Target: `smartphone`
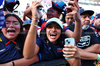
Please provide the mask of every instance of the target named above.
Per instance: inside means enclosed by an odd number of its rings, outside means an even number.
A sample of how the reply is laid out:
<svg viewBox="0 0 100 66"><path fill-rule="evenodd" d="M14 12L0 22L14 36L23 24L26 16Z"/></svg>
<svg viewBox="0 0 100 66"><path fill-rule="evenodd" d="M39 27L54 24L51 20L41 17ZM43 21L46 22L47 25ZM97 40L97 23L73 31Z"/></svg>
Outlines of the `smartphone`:
<svg viewBox="0 0 100 66"><path fill-rule="evenodd" d="M71 9L67 9L67 13L72 12L72 10ZM78 3L78 0L68 0L70 1L74 1ZM72 7L72 4L68 4L69 7L71 5Z"/></svg>
<svg viewBox="0 0 100 66"><path fill-rule="evenodd" d="M65 44L69 44L73 46L74 46L75 40L74 38L66 38L65 40Z"/></svg>
<svg viewBox="0 0 100 66"><path fill-rule="evenodd" d="M66 44L69 45L67 44L74 46L75 42L75 39L73 38L66 38L65 40L65 44ZM73 57L65 57L65 59L71 59Z"/></svg>

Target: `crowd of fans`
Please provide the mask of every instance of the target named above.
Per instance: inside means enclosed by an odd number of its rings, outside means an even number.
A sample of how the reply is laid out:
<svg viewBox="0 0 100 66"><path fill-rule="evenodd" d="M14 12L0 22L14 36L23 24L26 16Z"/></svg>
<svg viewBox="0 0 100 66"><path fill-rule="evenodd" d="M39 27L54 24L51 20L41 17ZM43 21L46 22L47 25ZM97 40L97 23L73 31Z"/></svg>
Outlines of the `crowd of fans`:
<svg viewBox="0 0 100 66"><path fill-rule="evenodd" d="M52 66L57 66L55 65L64 66L99 66L100 64L100 13L96 14L95 16L92 14L96 13L92 10L86 10L80 7L78 4L77 0L71 1L70 1L67 3L66 3L62 1L57 2L51 1L52 5L52 7L48 8L46 13L42 15L41 16L41 11L37 8L40 7L44 7L41 5L41 1L32 1L32 5L31 6L27 6L22 18L21 18L17 15L13 13L12 13L18 6L14 9L15 4L20 5L19 1L17 0L13 1L11 0L7 0L9 1L5 1L5 2L4 8L0 8L0 22L1 20L0 27L0 66L42 66L43 63L45 65L43 66L47 66L48 64L48 62L50 62L49 65ZM65 44L65 38L73 38L75 39L75 43L74 46L67 44ZM66 59L66 57L73 57L70 59ZM64 60L64 63L61 62L61 58L63 62ZM66 6L66 4L69 4L69 6ZM2 0L2 3L4 3L4 1ZM56 61L51 61L54 60ZM56 62L60 61L57 63ZM5 16L5 20L4 18ZM61 63L61 65L60 64L59 63Z"/></svg>

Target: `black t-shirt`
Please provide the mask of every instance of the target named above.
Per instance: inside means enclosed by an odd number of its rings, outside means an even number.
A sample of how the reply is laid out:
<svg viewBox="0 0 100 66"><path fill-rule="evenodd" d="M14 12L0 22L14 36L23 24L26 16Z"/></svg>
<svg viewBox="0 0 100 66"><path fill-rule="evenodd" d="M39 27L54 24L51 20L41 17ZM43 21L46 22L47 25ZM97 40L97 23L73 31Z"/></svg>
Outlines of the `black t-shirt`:
<svg viewBox="0 0 100 66"><path fill-rule="evenodd" d="M79 42L76 43L77 47L81 48L82 49L88 48L89 47L94 44L100 44L100 42L96 36L94 31L90 28L88 28L88 29L83 31ZM82 60L81 62L81 66L96 66L94 64L94 60ZM70 30L74 31L74 25L71 25L69 26Z"/></svg>
<svg viewBox="0 0 100 66"><path fill-rule="evenodd" d="M94 31L90 28L88 28L88 29L83 31L81 37L80 41L78 42L77 43L77 47L82 48L80 49L84 49L88 47L89 47L94 44L100 44L100 42L96 36Z"/></svg>

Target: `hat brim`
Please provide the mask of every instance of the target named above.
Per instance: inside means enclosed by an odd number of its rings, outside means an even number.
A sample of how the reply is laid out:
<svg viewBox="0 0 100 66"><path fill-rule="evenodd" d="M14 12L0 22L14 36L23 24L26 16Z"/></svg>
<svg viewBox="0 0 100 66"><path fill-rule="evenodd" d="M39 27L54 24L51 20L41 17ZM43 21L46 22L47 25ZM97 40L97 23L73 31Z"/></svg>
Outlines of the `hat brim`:
<svg viewBox="0 0 100 66"><path fill-rule="evenodd" d="M59 25L60 24L55 21L51 21L45 24L45 29L49 24L54 23L58 24L61 28L61 29L63 28Z"/></svg>
<svg viewBox="0 0 100 66"><path fill-rule="evenodd" d="M46 22L45 26L46 28L48 24L49 26L49 24L55 22L53 23L57 23L63 30L63 25L60 19L56 18L52 18L50 19Z"/></svg>
<svg viewBox="0 0 100 66"><path fill-rule="evenodd" d="M80 14L82 15L86 13L88 13L91 17L94 13L94 11L88 10L87 10L82 13Z"/></svg>
<svg viewBox="0 0 100 66"><path fill-rule="evenodd" d="M29 25L31 24L24 24L23 27Z"/></svg>

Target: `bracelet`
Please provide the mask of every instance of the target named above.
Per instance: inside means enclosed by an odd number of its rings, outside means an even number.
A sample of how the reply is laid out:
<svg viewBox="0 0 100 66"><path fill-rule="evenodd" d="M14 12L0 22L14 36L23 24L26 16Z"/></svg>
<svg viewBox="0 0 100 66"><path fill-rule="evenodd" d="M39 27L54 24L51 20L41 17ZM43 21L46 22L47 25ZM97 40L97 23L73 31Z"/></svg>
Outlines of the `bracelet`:
<svg viewBox="0 0 100 66"><path fill-rule="evenodd" d="M34 21L39 22L39 19L38 21L36 17L35 19L33 15L32 17L32 20L36 20Z"/></svg>
<svg viewBox="0 0 100 66"><path fill-rule="evenodd" d="M15 66L15 65L14 61L11 61L13 65L14 66Z"/></svg>
<svg viewBox="0 0 100 66"><path fill-rule="evenodd" d="M33 16L32 17L32 18L37 19L39 18L36 16L37 17Z"/></svg>
<svg viewBox="0 0 100 66"><path fill-rule="evenodd" d="M100 60L100 54L98 54L97 62L98 61Z"/></svg>
<svg viewBox="0 0 100 66"><path fill-rule="evenodd" d="M39 28L40 27L36 25L31 23L31 25L35 26L35 27Z"/></svg>

